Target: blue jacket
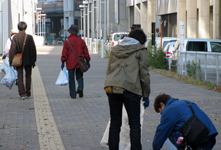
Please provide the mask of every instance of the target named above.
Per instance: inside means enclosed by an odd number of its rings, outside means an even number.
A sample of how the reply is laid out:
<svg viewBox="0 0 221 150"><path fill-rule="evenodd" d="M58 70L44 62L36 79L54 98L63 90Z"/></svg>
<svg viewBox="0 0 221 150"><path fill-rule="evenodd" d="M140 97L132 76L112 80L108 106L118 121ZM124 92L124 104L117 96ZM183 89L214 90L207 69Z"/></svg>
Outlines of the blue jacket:
<svg viewBox="0 0 221 150"><path fill-rule="evenodd" d="M172 98L168 100L165 107L161 113L161 121L157 128L154 138L153 143L153 150L160 150L164 143L171 133L173 130L177 131L181 134L179 131L179 130L186 121L192 116L192 112L190 108L187 103L181 100ZM210 132L208 136L213 135L213 134L217 135L218 133L215 127L212 122L209 118L195 103L188 101L189 102L190 102L198 118L209 128Z"/></svg>

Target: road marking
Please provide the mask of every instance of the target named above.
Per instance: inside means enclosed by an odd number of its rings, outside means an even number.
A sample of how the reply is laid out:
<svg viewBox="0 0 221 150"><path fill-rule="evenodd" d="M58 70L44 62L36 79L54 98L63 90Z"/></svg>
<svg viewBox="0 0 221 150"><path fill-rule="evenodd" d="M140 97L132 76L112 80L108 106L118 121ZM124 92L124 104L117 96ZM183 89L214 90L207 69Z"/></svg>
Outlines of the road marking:
<svg viewBox="0 0 221 150"><path fill-rule="evenodd" d="M33 95L34 100L35 114L37 126L40 149L41 150L65 150L62 140L55 122L46 93L41 77L38 67L36 66L33 70L32 75Z"/></svg>

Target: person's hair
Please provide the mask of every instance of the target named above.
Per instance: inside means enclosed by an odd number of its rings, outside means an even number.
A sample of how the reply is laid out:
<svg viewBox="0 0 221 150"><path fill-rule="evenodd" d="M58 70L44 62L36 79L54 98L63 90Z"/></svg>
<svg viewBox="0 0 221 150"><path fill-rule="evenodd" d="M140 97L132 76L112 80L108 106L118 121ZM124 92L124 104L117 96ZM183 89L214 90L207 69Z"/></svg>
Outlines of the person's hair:
<svg viewBox="0 0 221 150"><path fill-rule="evenodd" d="M18 30L21 31L28 29L27 28L27 24L24 22L22 21L18 23Z"/></svg>
<svg viewBox="0 0 221 150"><path fill-rule="evenodd" d="M137 27L135 26L132 26L130 27L132 31L133 30Z"/></svg>
<svg viewBox="0 0 221 150"><path fill-rule="evenodd" d="M133 38L139 41L142 45L146 42L146 38L147 38L145 33L144 33L142 29L136 28L130 32L128 36L129 37Z"/></svg>
<svg viewBox="0 0 221 150"><path fill-rule="evenodd" d="M154 103L153 105L156 112L159 113L159 110L157 109L161 108L161 104L160 106L161 101L165 106L167 102L170 98L173 98L171 96L164 93L161 93L155 98Z"/></svg>

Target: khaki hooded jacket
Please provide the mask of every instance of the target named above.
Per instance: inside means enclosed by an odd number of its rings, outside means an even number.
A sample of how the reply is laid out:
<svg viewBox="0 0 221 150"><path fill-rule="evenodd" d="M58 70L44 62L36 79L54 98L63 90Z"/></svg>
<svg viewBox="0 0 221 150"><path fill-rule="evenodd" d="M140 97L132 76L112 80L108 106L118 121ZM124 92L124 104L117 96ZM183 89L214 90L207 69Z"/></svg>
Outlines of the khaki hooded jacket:
<svg viewBox="0 0 221 150"><path fill-rule="evenodd" d="M149 97L150 91L150 84L149 65L148 54L147 49L136 40L132 38L126 37L125 37L121 43L113 48L110 54L109 60L106 73L105 82L104 88L111 86L115 87L119 87L145 98Z"/></svg>

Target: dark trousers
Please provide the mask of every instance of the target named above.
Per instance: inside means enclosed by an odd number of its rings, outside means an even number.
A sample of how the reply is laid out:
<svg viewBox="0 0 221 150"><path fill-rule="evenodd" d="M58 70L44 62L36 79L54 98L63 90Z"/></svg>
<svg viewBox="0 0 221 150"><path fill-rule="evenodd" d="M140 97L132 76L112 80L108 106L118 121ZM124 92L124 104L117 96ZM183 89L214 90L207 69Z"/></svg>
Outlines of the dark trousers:
<svg viewBox="0 0 221 150"><path fill-rule="evenodd" d="M31 78L32 70L32 66L25 66L21 65L23 66L16 67L16 69L18 73L18 91L20 96L26 96L24 95L30 96L31 94ZM23 67L25 70L25 85L24 87L23 76Z"/></svg>
<svg viewBox="0 0 221 150"><path fill-rule="evenodd" d="M80 70L80 68L78 68L74 69L68 70L69 76L69 89L70 95L73 99L74 98L76 97L76 93L75 78L75 73L76 75L76 79L78 83L78 86L77 91L82 90L83 90L84 86L83 78L83 74Z"/></svg>
<svg viewBox="0 0 221 150"><path fill-rule="evenodd" d="M192 150L212 150L216 142L215 136L211 135L213 136L208 137L208 141L205 142L196 147L192 147ZM169 138L172 144L173 143L175 146L176 144L175 145L176 140L175 142L174 137L175 132L172 132L170 136L169 137ZM181 147L177 147L178 150L185 150L185 146ZM187 150L189 150L188 148Z"/></svg>
<svg viewBox="0 0 221 150"><path fill-rule="evenodd" d="M110 123L109 138L108 142L109 148L111 150L118 150L119 148L120 134L120 130L122 123L122 108L124 103L124 105L128 115L130 130L130 132L131 150L140 150L142 149L141 142L141 133L140 114L140 101L141 97L128 91L124 91L124 93L122 94L107 94L108 96L110 111L111 118Z"/></svg>

